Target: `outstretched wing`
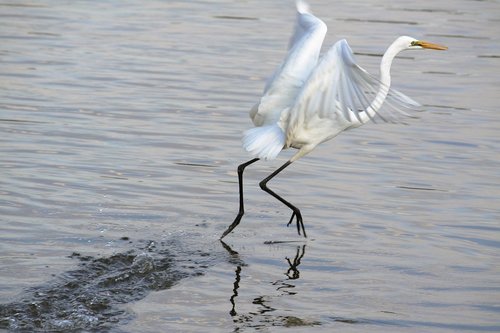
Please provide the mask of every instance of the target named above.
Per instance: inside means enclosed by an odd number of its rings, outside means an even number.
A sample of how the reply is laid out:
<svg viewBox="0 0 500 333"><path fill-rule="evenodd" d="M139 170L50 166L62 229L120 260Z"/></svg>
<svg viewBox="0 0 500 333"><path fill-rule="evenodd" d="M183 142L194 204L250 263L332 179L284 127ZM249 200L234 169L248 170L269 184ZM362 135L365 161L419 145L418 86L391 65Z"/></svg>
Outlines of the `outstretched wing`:
<svg viewBox="0 0 500 333"><path fill-rule="evenodd" d="M415 109L420 105L410 98L386 85L371 75L356 63L353 52L345 40L340 40L325 54L304 85L288 115L288 132L299 126L307 126L308 120L315 118L326 118L333 119L338 123L339 131L359 126L369 121L399 122L405 117L410 116L406 111ZM384 109L380 108L384 102Z"/></svg>
<svg viewBox="0 0 500 333"><path fill-rule="evenodd" d="M251 111L251 116L254 123L258 126L275 123L279 120L281 112L293 104L298 93L313 69L317 64L322 43L324 39L327 29L325 23L309 12L306 4L301 1L297 1L297 16L294 33L290 41L288 52L284 60L267 82L264 90L264 94L260 101Z"/></svg>

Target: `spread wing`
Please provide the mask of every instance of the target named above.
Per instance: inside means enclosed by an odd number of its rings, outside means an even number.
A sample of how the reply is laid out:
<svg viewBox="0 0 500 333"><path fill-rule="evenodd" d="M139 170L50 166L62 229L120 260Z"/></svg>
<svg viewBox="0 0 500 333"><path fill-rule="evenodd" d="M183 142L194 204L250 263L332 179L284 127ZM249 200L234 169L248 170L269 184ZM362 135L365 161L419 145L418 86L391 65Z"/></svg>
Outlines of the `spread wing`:
<svg viewBox="0 0 500 333"><path fill-rule="evenodd" d="M251 111L251 117L256 126L260 126L264 124L276 123L279 120L281 112L293 104L299 91L310 74L317 64L321 47L327 30L326 25L319 19L309 12L306 4L301 1L297 1L297 17L294 32L289 44L289 50L284 60L267 82L264 90L264 94L260 101Z"/></svg>
<svg viewBox="0 0 500 333"><path fill-rule="evenodd" d="M291 131L298 126L307 126L308 120L315 118L327 118L337 121L340 131L353 127L359 126L369 121L399 122L404 118L411 115L406 112L415 109L420 105L410 98L386 85L371 75L356 63L353 52L345 40L340 40L323 56L316 68L315 68L299 93L294 105L289 112L288 127L287 131Z"/></svg>

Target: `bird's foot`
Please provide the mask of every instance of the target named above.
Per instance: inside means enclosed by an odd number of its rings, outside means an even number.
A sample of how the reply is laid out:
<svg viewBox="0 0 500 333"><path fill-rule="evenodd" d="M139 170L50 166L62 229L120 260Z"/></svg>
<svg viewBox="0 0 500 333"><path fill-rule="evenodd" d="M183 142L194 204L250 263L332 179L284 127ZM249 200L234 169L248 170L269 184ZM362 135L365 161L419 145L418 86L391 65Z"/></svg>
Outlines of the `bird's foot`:
<svg viewBox="0 0 500 333"><path fill-rule="evenodd" d="M287 225L287 227L291 225L295 217L297 228L298 234L301 235L301 230L303 235L303 236L307 238L306 231L305 233L305 228L303 223L303 219L300 210L296 209L297 210L293 210L293 213Z"/></svg>

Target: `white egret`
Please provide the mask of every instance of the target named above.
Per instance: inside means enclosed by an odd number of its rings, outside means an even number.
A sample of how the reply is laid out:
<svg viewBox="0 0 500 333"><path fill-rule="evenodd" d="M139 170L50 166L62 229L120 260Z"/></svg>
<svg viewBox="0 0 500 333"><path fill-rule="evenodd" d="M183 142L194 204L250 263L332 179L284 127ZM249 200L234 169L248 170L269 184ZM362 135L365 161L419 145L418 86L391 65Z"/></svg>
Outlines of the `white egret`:
<svg viewBox="0 0 500 333"><path fill-rule="evenodd" d="M388 48L382 58L380 68L380 79L375 78L357 64L352 51L345 40L337 41L319 60L319 54L327 29L325 23L310 13L307 3L297 1L297 18L294 33L290 41L288 52L285 59L268 81L259 102L251 109L250 115L255 127L245 132L242 146L256 158L238 166L239 194L239 211L234 221L222 235L221 239L231 232L239 223L244 213L243 192L243 171L249 165L261 159L268 160L274 159L283 149L294 148L299 151L279 168L259 183L261 188L290 208L293 212L288 224L289 226L295 218L299 235L306 234L300 210L267 187L269 181L293 162L310 152L319 144L333 138L342 132L362 125L371 120L380 119L387 121L392 120L390 113L388 119L381 109L383 103L402 114L406 114L403 110L415 108L418 104L408 97L390 88L391 81L390 72L391 63L397 54L405 50L427 49L446 50L447 47L404 36L397 38Z"/></svg>

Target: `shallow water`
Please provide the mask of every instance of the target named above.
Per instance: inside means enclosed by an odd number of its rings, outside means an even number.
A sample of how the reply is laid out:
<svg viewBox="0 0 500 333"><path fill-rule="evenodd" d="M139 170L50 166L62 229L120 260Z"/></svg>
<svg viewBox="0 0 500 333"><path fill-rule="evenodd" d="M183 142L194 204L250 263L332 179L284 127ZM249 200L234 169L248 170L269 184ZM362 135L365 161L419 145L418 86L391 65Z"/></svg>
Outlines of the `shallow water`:
<svg viewBox="0 0 500 333"><path fill-rule="evenodd" d="M246 112L260 95L265 80L284 55L294 16L292 1L203 1L64 3L53 1L30 3L0 1L0 168L0 329L76 330L126 332L180 331L185 332L226 331L457 332L500 332L499 205L500 184L499 117L496 109L500 84L499 1L422 1L415 3L356 1L339 4L318 0L311 3L312 9L330 26L325 45L346 37L362 66L375 74L384 49L397 35L408 35L448 45L448 52L407 52L393 66L393 85L425 106L425 111L407 125L370 124L336 138L288 168L269 185L301 208L309 238L301 239L294 228L285 228L290 212L259 189L258 182L289 158L293 152L283 152L278 161L256 164L245 172L246 214L241 225L221 244L217 239L237 213L236 166L249 158L240 147L240 133L251 125Z"/></svg>

